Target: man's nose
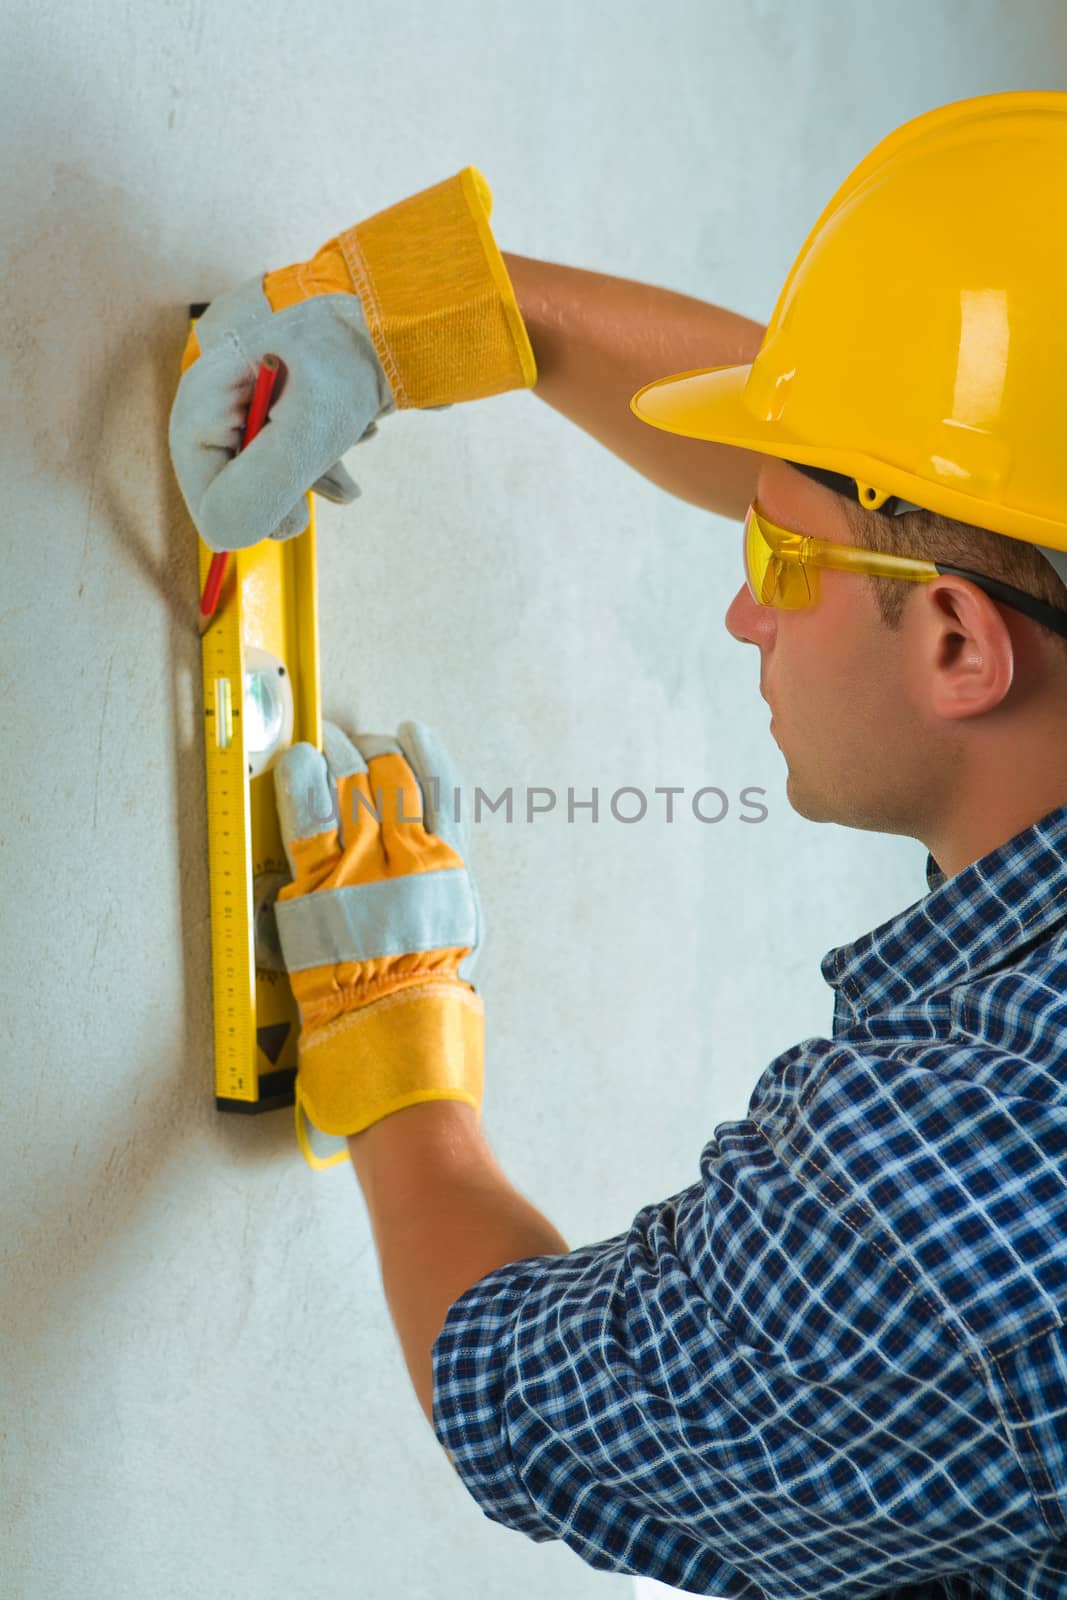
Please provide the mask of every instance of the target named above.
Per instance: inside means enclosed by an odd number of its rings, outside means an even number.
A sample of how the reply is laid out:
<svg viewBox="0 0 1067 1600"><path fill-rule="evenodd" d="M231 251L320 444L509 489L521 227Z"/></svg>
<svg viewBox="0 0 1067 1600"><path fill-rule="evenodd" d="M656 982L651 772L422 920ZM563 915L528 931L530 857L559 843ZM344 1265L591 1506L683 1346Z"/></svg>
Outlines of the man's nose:
<svg viewBox="0 0 1067 1600"><path fill-rule="evenodd" d="M725 615L725 625L732 636L740 642L746 642L757 646L770 644L776 628L776 613L773 606L759 606L751 595L747 583L742 583L730 604Z"/></svg>

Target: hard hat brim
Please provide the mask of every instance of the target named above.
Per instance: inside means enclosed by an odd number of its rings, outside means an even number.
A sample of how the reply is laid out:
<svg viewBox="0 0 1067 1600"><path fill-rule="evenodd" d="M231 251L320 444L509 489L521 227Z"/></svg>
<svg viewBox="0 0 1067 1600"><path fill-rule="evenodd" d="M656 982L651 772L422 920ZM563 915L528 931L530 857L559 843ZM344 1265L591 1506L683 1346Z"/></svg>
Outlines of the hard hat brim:
<svg viewBox="0 0 1067 1600"><path fill-rule="evenodd" d="M784 426L781 421L759 421L744 400L744 391L753 367L749 364L695 370L661 378L639 390L630 401L630 410L641 420L664 431L707 442L748 449L760 454L852 474L866 466L876 470L879 465L862 456L816 445Z"/></svg>
<svg viewBox="0 0 1067 1600"><path fill-rule="evenodd" d="M869 486L884 497L888 492L952 519L1046 547L1063 548L1063 527L1049 520L971 497L854 449L815 443L787 429L780 420L760 421L746 404L743 396L753 363L684 372L662 378L640 389L630 400L630 410L642 421L661 430L702 441L747 449L757 453L829 470L854 479L859 489Z"/></svg>
<svg viewBox="0 0 1067 1600"><path fill-rule="evenodd" d="M780 423L760 423L744 403L742 395L753 367L749 364L699 369L667 376L643 387L631 399L630 408L639 419L662 430L701 440L741 446L771 454L786 454L786 439L790 437Z"/></svg>
<svg viewBox="0 0 1067 1600"><path fill-rule="evenodd" d="M816 444L784 426L780 420L760 421L745 402L744 393L752 368L751 364L693 370L661 378L639 390L630 401L630 410L641 420L664 431L703 441L748 449L756 453L856 476L859 472L878 473L883 464L854 451L845 451Z"/></svg>

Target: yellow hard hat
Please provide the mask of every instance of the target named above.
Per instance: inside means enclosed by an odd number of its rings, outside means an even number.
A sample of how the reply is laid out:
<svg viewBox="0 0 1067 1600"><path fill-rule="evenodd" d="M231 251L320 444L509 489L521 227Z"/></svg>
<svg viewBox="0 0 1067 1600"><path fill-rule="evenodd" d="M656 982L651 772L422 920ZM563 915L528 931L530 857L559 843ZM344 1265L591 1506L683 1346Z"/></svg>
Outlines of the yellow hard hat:
<svg viewBox="0 0 1067 1600"><path fill-rule="evenodd" d="M926 509L1058 552L1067 551L1067 214L1062 203L1067 183L1067 92L1021 90L969 98L932 110L900 126L872 150L829 200L792 265L753 363L680 373L643 387L630 402L636 416L664 431L742 447L789 461L876 510ZM1067 560L1052 563L1067 580Z"/></svg>

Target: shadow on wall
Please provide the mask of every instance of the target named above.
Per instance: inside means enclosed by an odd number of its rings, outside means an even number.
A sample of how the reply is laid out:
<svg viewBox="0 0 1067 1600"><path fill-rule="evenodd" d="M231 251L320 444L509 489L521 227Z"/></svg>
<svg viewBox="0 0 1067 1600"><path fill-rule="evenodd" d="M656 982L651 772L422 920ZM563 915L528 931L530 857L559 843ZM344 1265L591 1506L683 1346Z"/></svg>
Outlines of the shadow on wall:
<svg viewBox="0 0 1067 1600"><path fill-rule="evenodd" d="M44 483L72 486L87 508L78 580L93 572L88 548L102 530L120 550L128 583L141 584L145 604L161 603L192 642L191 657L198 658L196 540L168 455L168 422L189 325L188 304L208 299L226 284L226 274L203 264L179 296L170 293L171 272L137 215L133 198L118 186L105 184L84 164L75 160L52 163L50 189L36 210L20 218L3 245L7 282L23 286L12 300L17 337L9 343L11 384L20 401L9 413L16 437L6 441ZM35 287L53 264L63 289L43 296Z"/></svg>

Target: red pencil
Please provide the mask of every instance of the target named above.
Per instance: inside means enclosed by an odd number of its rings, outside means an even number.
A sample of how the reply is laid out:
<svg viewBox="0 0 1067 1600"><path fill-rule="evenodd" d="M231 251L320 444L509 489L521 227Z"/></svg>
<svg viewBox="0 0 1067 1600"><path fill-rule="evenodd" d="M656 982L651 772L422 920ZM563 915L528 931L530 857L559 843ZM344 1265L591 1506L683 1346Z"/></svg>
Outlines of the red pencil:
<svg viewBox="0 0 1067 1600"><path fill-rule="evenodd" d="M245 432L241 447L242 452L254 438L264 423L280 364L279 357L272 355L262 357L247 418ZM229 552L221 551L213 554L200 603L200 617L208 621L214 615L225 573ZM202 633L204 623L199 626Z"/></svg>

